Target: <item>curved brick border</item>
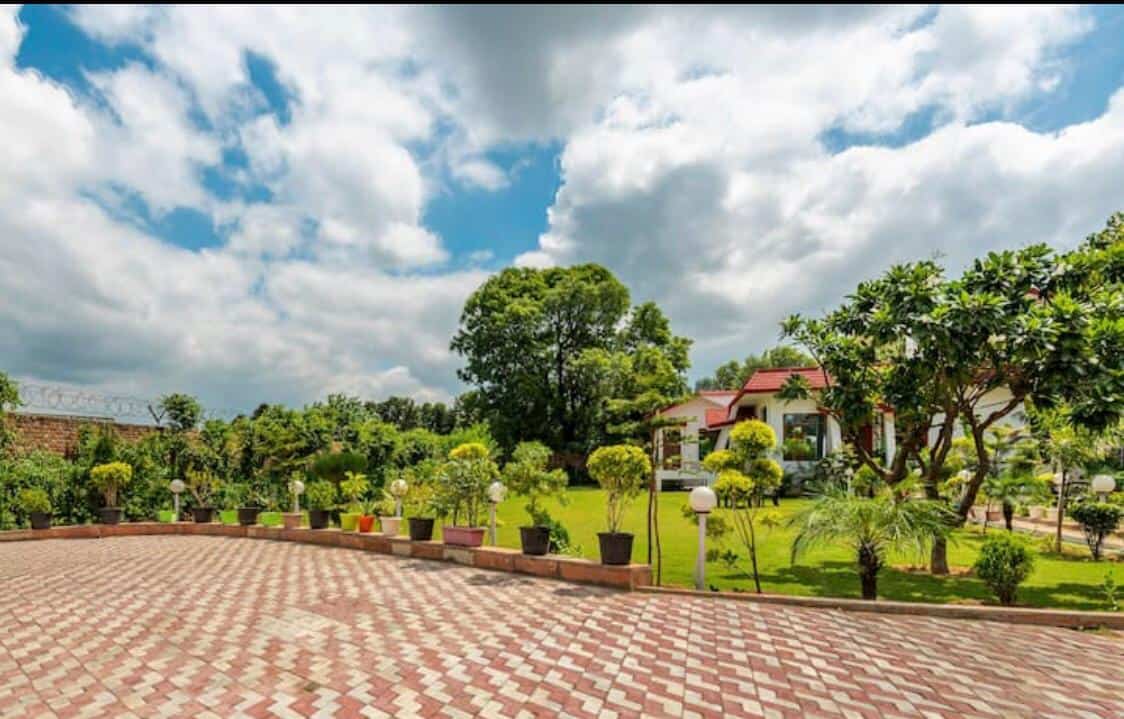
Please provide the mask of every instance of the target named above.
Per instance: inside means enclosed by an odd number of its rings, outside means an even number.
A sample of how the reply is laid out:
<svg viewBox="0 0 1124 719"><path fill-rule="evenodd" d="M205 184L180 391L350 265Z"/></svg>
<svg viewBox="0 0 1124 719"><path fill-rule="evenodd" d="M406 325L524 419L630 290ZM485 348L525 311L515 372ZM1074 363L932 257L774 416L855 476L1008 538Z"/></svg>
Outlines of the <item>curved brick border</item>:
<svg viewBox="0 0 1124 719"><path fill-rule="evenodd" d="M389 537L379 534L367 534L328 529L318 530L255 526L249 527L215 524L137 522L114 525L84 525L55 527L45 530L17 530L0 532L0 541L19 541L49 539L75 539L167 534L235 537L290 541L348 548L412 558L449 561L478 568L510 572L625 589L635 589L652 583L650 565L607 566L590 560L559 555L529 556L513 549L490 547L473 548L449 546L437 541L415 542L405 537Z"/></svg>
<svg viewBox="0 0 1124 719"><path fill-rule="evenodd" d="M1078 611L981 605L934 604L883 600L871 601L856 599L733 592L707 592L688 589L648 586L639 586L638 591L671 595L764 603L768 604L894 615L904 615L977 620L1079 629L1103 627L1109 629L1124 630L1124 613L1089 611Z"/></svg>

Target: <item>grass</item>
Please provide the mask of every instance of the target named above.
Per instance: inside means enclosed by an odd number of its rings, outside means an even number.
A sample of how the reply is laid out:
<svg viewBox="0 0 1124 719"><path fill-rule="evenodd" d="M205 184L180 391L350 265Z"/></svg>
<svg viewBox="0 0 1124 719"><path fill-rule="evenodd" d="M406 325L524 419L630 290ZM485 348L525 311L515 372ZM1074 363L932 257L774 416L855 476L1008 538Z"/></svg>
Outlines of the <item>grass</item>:
<svg viewBox="0 0 1124 719"><path fill-rule="evenodd" d="M792 565L789 556L794 530L782 525L759 540L758 555L763 591L796 595L857 597L861 594L853 560L846 546L816 551ZM1062 555L1038 552L1035 572L1020 589L1019 604L1030 606L1093 610L1107 610L1108 604L1101 587L1106 573L1116 567L1116 580L1124 584L1124 565L1113 551L1109 559L1093 563L1084 547L1067 546ZM984 536L977 527L958 530L948 553L955 576L937 578L922 571L907 571L908 565L923 565L928 557L897 557L879 574L879 597L886 599L947 603L992 603L992 594L980 580L970 575L955 575L955 569L973 565ZM698 528L680 514L688 495L684 492L665 492L659 496L659 519L663 557L663 585L692 586ZM551 514L566 526L581 555L595 560L599 555L596 533L605 529L604 494L600 489L574 488L568 492L568 505L547 502ZM731 535L722 543L739 554L739 564L731 570L719 561L707 564L707 583L724 590L753 591L746 549ZM499 506L498 544L516 548L520 545L518 527L527 523L523 499L514 496ZM647 560L645 524L647 495L642 496L627 510L623 530L635 533L634 561ZM786 520L809 500L785 499L778 511Z"/></svg>

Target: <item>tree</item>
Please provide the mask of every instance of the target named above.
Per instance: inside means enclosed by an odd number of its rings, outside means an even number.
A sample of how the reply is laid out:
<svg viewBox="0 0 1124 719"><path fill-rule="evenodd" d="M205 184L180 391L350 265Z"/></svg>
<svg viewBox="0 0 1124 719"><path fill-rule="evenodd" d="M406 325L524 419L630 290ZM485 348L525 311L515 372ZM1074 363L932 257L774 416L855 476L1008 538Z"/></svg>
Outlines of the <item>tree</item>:
<svg viewBox="0 0 1124 719"><path fill-rule="evenodd" d="M620 532L624 512L628 505L639 493L651 471L651 465L646 453L638 447L626 445L615 445L598 448L590 455L587 465L590 474L606 492L607 533L616 534Z"/></svg>
<svg viewBox="0 0 1124 719"><path fill-rule="evenodd" d="M791 557L793 561L814 547L838 546L841 542L850 546L856 558L863 599L872 600L877 599L877 577L889 554L912 551L921 554L927 549L935 537L946 537L950 529L947 507L937 502L925 499L912 499L896 496L890 488L883 489L872 498L855 496L839 486L833 486L790 519L790 525L799 530L792 544Z"/></svg>
<svg viewBox="0 0 1124 719"><path fill-rule="evenodd" d="M1006 531L1013 532L1013 518L1017 506L1038 497L1044 496L1048 491L1041 481L1032 474L1026 474L1013 471L1004 471L996 476L992 476L985 480L982 488L989 502L997 502L1002 509Z"/></svg>
<svg viewBox="0 0 1124 719"><path fill-rule="evenodd" d="M793 316L784 323L784 333L807 348L827 373L828 385L818 400L839 423L845 440L860 459L890 485L899 484L918 465L927 497L939 501L943 469L959 424L963 426L976 454L973 473L954 503L953 523L962 524L995 460L987 442L989 431L1029 401L1045 409L1069 402L1073 422L1093 429L1116 424L1124 410L1124 313L1120 284L1124 276L1124 215L1116 215L1105 230L1071 253L1057 254L1042 244L993 254L975 261L958 279L948 280L935 262L922 262L896 266L877 279L862 283L841 307L819 320ZM887 461L866 449L861 430L883 404L894 409L898 439L894 456ZM930 565L935 573L947 572L946 544L937 536Z"/></svg>
<svg viewBox="0 0 1124 719"><path fill-rule="evenodd" d="M1123 509L1116 505L1087 499L1076 505L1071 511L1071 516L1081 525L1086 538L1087 544L1094 560L1100 560L1104 541L1107 536L1116 530L1120 522Z"/></svg>
<svg viewBox="0 0 1124 719"><path fill-rule="evenodd" d="M558 548L569 546L569 534L559 522L551 517L549 512L539 504L546 498L557 497L562 504L566 504L565 491L568 480L566 473L560 469L548 470L552 451L540 442L525 442L517 445L510 460L502 469L502 480L510 491L527 499L525 509L533 526L546 527L550 530L550 546Z"/></svg>
<svg viewBox="0 0 1124 719"><path fill-rule="evenodd" d="M13 441L13 431L9 428L6 416L7 411L21 405L17 384L9 378L7 374L0 372L0 460L6 454Z"/></svg>
<svg viewBox="0 0 1124 719"><path fill-rule="evenodd" d="M807 367L814 364L813 358L796 348L788 345L779 345L758 355L751 354L743 361L731 360L719 366L713 375L696 380L695 391L716 390L740 390L757 369L788 367Z"/></svg>
<svg viewBox="0 0 1124 719"><path fill-rule="evenodd" d="M778 463L767 456L776 446L776 434L769 425L756 419L738 422L730 432L730 450L714 452L706 458L708 470L717 472L716 490L721 488L724 494L730 494L729 501L735 531L747 550L756 592L762 593L757 558L757 529L776 526L774 513L761 511L764 497L779 487L784 473Z"/></svg>

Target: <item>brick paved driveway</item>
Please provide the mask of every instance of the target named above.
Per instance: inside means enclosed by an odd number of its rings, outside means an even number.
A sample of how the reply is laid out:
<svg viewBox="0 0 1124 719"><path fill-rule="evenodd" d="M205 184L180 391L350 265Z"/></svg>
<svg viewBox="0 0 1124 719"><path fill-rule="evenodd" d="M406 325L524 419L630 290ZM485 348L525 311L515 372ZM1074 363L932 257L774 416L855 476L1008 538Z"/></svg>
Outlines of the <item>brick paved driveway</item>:
<svg viewBox="0 0 1124 719"><path fill-rule="evenodd" d="M700 716L985 716L1124 717L1124 641L1120 636L963 621L876 616L703 599L620 593L438 563L292 543L208 537L168 536L0 543L0 716L198 716Z"/></svg>

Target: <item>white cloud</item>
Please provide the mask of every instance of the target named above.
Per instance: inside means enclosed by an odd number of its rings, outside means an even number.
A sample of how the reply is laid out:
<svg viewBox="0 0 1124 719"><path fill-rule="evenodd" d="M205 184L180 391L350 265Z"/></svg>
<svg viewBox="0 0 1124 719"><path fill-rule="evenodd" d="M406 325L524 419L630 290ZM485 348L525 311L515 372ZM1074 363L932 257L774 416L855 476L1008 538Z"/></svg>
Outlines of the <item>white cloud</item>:
<svg viewBox="0 0 1124 719"><path fill-rule="evenodd" d="M22 35L13 10L0 10L0 288L0 354L17 374L150 394L188 388L212 404L251 406L260 400L303 401L330 391L446 397L458 389L448 345L464 297L486 277L487 250L468 254L464 268L449 267L452 251L423 223L428 202L451 186L494 192L519 180L490 158L527 142L558 141L563 184L548 210L548 229L517 265L602 261L627 281L637 299L655 299L671 312L677 330L697 338L695 365L700 371L774 342L777 321L791 311L818 311L886 264L941 252L953 266L983 251L1033 241L1072 242L1097 227L1118 204L1124 180L1124 101L1119 94L1103 117L1050 135L1005 120L1067 82L1066 48L1091 28L1089 16L1077 8L879 7L350 7L333 9L245 6L140 8L83 6L69 10L76 24L103 42L137 45L154 61L90 74L98 102L12 65ZM106 203L127 214L133 192L157 214L188 205L231 230L228 244L198 253L176 248L106 214ZM901 147L856 147L833 156L824 146L825 132L894 133L919 113L929 113L940 130ZM265 187L269 200L219 199L204 186L201 173L233 149L246 153L247 167L226 170L239 189ZM271 114L267 98L249 80L250 53L268 62L287 99L285 113Z"/></svg>

